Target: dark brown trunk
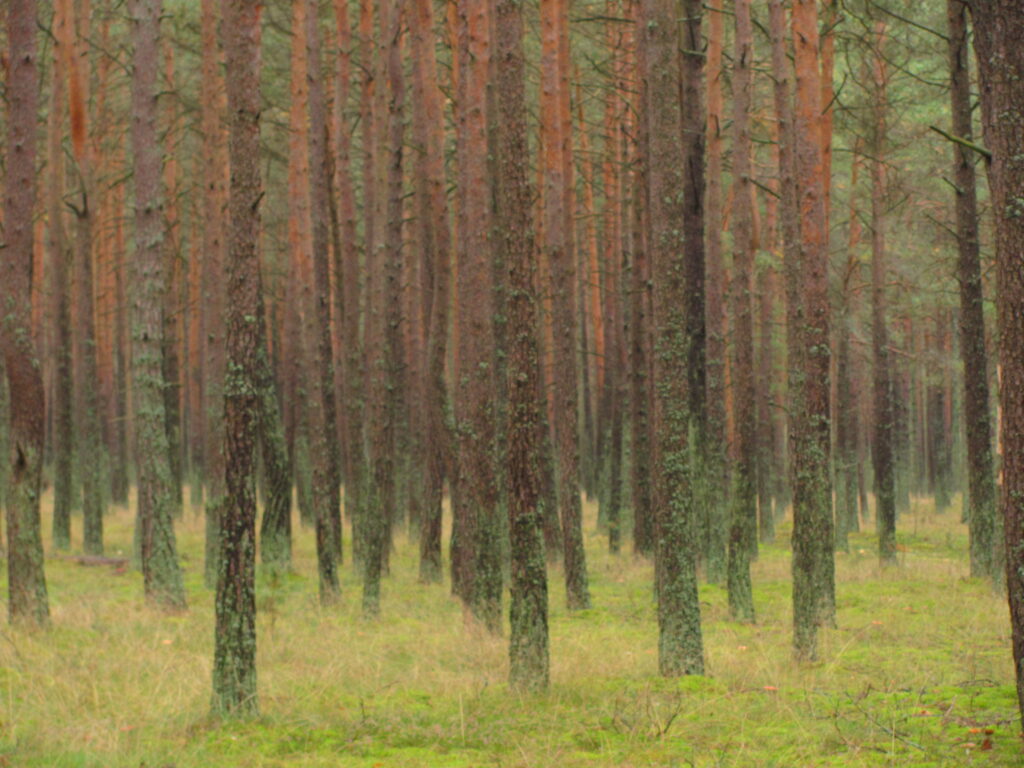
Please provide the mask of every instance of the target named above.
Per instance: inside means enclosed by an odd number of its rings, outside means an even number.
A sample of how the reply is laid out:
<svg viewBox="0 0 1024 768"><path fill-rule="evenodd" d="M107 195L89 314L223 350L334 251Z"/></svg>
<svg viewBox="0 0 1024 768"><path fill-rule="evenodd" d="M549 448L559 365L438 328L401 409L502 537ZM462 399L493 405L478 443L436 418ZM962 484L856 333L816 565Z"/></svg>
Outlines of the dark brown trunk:
<svg viewBox="0 0 1024 768"><path fill-rule="evenodd" d="M1024 117L1019 109L1024 100L1024 19L1018 3L1011 0L971 0L981 89L982 117L985 140L991 155L989 178L996 233L998 335L999 339L1002 464L1001 506L1006 540L1006 573L1011 619L1013 652L1019 704L1024 715L1024 274L1019 257L1024 250L1024 219L1021 215L1021 200L1024 195L1024 159L1019 148L1024 145Z"/></svg>
<svg viewBox="0 0 1024 768"><path fill-rule="evenodd" d="M993 464L991 415L989 407L988 356L985 337L984 302L980 262L980 245L974 153L966 147L953 144L958 252L957 275L960 293L960 347L964 370L964 417L966 428L968 488L967 514L970 531L970 558L972 575L1002 581L1002 544L996 520L996 488ZM966 16L968 4L962 0L948 0L947 7L949 27L950 86L953 135L972 141L971 99Z"/></svg>
<svg viewBox="0 0 1024 768"><path fill-rule="evenodd" d="M506 430L508 445L508 493L511 561L510 608L510 684L519 689L536 690L547 688L549 674L547 577L542 535L543 526L538 465L538 440L542 402L539 396L537 257L533 241L532 192L527 176L528 143L527 138L522 6L517 0L498 0L496 7L496 59L498 124L500 128L498 229L500 238L497 246L508 269L508 419Z"/></svg>
<svg viewBox="0 0 1024 768"><path fill-rule="evenodd" d="M36 197L36 133L38 79L36 57L36 0L12 0L7 7L8 76L6 81L7 133L4 199L5 255L0 264L0 299L7 308L0 329L0 339L9 394L8 471L6 500L9 615L11 622L49 623L49 612L44 572L39 507L45 419L44 389L31 331L31 281L34 243L33 214Z"/></svg>
<svg viewBox="0 0 1024 768"><path fill-rule="evenodd" d="M224 386L225 484L226 494L220 518L212 708L215 713L253 714L257 712L255 655L256 651L255 595L256 446L259 435L266 366L266 344L259 254L261 181L259 168L260 64L260 3L253 0L230 0L224 4L224 33L228 75L229 153L231 176L229 199L230 227L226 269L227 285L226 346L228 370L232 371Z"/></svg>

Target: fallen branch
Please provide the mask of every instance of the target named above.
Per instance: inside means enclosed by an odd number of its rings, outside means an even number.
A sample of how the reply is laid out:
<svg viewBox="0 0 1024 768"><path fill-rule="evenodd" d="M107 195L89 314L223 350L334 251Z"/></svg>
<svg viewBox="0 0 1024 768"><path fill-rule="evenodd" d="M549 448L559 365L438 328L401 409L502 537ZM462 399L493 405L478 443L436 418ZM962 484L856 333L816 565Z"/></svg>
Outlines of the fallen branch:
<svg viewBox="0 0 1024 768"><path fill-rule="evenodd" d="M108 557L96 555L57 555L58 559L69 561L85 566L105 566L118 567L127 566L128 562L128 558L124 557Z"/></svg>

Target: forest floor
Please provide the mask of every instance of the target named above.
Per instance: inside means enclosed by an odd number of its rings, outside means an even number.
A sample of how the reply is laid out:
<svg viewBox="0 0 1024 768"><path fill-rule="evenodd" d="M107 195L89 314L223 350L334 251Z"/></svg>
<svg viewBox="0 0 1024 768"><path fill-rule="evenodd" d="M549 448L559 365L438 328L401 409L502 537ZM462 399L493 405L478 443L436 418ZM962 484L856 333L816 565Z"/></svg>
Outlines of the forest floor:
<svg viewBox="0 0 1024 768"><path fill-rule="evenodd" d="M318 608L312 532L296 526L295 573L274 583L262 577L258 589L259 718L232 724L209 718L214 595L202 586L202 520L197 509L187 509L178 529L191 609L170 617L144 605L140 575L130 569L81 565L48 552L46 564L53 624L46 632L3 627L0 639L0 766L63 768L216 768L222 766L671 766L1021 766L1022 745L1012 678L1007 602L985 583L968 578L966 528L959 521L959 504L939 515L928 500L920 500L899 521L900 567L880 572L871 532L854 535L850 554L837 554L838 629L822 631L820 661L800 666L791 660L790 524L781 524L776 544L763 546L753 571L756 625L730 622L723 587L701 586L707 677L665 681L657 676L657 634L650 563L627 554L612 558L595 526L596 507L586 503L586 538L594 609L567 613L560 569L550 572L552 688L546 695L520 696L507 689L507 638L494 638L464 624L462 611L445 586L417 584L416 546L399 535L377 622L363 621L347 543L342 602L328 611ZM108 554L130 554L132 514L119 507L107 519ZM44 539L49 542L49 495L44 500ZM74 520L73 541L80 542L80 519Z"/></svg>

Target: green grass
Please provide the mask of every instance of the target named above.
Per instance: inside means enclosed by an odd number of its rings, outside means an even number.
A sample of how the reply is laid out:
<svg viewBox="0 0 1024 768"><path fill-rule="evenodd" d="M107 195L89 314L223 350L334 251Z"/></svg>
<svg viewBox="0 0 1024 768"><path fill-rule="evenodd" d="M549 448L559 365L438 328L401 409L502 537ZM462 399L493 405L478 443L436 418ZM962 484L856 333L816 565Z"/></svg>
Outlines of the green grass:
<svg viewBox="0 0 1024 768"><path fill-rule="evenodd" d="M261 577L258 592L260 718L234 724L208 717L213 636L213 594L202 587L202 521L192 509L177 526L191 609L184 616L165 616L143 604L140 575L47 557L53 628L44 632L5 627L0 638L0 766L63 768L214 768L218 766L915 766L1020 765L1022 759L1005 600L966 574L966 531L953 511L937 516L923 500L899 520L900 567L880 572L872 535L853 535L850 554L837 554L839 629L822 631L820 661L800 666L791 660L788 524L780 525L778 544L765 546L753 568L757 625L729 622L724 588L701 586L708 677L674 680L658 678L651 564L626 555L612 559L594 526L595 508L587 503L587 544L594 609L570 615L565 609L561 570L552 570L552 687L545 696L522 696L507 689L507 640L488 636L467 622L447 587L418 585L414 545L400 535L383 595L382 617L374 623L361 619L359 588L346 561L341 605L323 612L317 603L312 531L297 528L296 573L273 582ZM130 552L132 513L118 508L108 518L108 552Z"/></svg>

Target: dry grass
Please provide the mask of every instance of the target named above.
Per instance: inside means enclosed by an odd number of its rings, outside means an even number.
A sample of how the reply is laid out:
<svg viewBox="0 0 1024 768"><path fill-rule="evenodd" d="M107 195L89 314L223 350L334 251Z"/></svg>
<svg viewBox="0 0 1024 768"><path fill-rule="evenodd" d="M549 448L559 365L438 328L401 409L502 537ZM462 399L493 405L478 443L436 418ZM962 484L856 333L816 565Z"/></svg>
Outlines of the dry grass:
<svg viewBox="0 0 1024 768"><path fill-rule="evenodd" d="M839 629L823 631L820 662L801 666L790 660L789 555L782 544L765 547L753 570L758 624L749 627L728 621L724 589L702 585L708 677L669 682L656 676L656 632L649 563L626 556L611 558L594 527L594 507L588 504L588 553L595 609L568 615L559 570L552 571L552 689L546 696L521 697L506 689L506 643L465 625L462 610L443 587L416 584L415 548L402 536L383 592L383 618L370 624L359 617L359 586L345 563L342 604L326 612L318 608L312 533L297 527L296 574L273 583L262 577L259 586L259 682L262 717L242 723L217 723L208 717L212 647L212 594L201 586L202 526L197 510L189 510L178 527L191 606L187 615L166 617L142 604L139 574L47 560L54 628L40 633L6 627L0 640L0 766L196 766L604 766L1020 765L1021 749L1013 689L1005 600L966 576L966 531L953 511L937 516L923 501L900 520L901 567L880 573L869 533L854 536L851 554L838 554ZM108 551L130 551L132 518L127 509L116 509L108 519Z"/></svg>

